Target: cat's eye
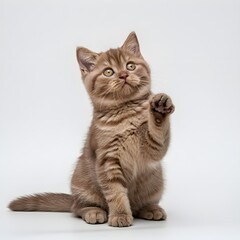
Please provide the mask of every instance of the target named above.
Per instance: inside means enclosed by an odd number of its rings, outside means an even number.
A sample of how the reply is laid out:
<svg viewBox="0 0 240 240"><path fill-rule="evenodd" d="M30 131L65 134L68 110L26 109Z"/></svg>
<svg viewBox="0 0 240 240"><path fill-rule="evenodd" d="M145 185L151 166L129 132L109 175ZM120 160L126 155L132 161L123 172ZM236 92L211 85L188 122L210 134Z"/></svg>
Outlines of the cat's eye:
<svg viewBox="0 0 240 240"><path fill-rule="evenodd" d="M105 76L109 77L113 75L114 73L113 69L109 68L108 68L104 70L103 73Z"/></svg>
<svg viewBox="0 0 240 240"><path fill-rule="evenodd" d="M136 66L136 64L132 62L128 62L130 63L127 63L126 68L131 71L135 70Z"/></svg>

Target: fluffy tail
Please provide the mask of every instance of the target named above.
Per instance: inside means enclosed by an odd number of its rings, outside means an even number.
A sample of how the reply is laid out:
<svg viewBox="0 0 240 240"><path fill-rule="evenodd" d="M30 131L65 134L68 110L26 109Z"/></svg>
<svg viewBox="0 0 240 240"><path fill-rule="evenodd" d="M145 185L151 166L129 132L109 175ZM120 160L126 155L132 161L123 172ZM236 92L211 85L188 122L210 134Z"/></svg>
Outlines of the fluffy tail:
<svg viewBox="0 0 240 240"><path fill-rule="evenodd" d="M68 194L58 193L45 193L41 194L38 194L26 196L21 197L16 199L11 202L10 203L8 207L13 211L36 211L57 212L70 212L73 201L72 196Z"/></svg>

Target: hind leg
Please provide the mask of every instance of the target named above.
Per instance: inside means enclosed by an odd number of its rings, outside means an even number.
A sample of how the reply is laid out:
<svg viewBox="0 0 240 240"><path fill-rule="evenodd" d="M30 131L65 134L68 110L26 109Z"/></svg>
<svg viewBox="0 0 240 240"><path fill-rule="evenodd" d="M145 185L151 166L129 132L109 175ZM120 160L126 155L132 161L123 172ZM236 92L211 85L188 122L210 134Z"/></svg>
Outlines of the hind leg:
<svg viewBox="0 0 240 240"><path fill-rule="evenodd" d="M99 224L107 222L107 209L104 198L103 197L98 191L92 191L92 189L81 189L81 191L80 192L78 188L78 192L74 194L74 191L73 194L73 204L71 210L74 215L81 218L86 222L90 224Z"/></svg>
<svg viewBox="0 0 240 240"><path fill-rule="evenodd" d="M80 217L86 222L90 224L99 224L107 222L107 212L101 208L99 207L82 207L84 208L80 208L73 210L73 214L74 212L75 216Z"/></svg>
<svg viewBox="0 0 240 240"><path fill-rule="evenodd" d="M142 208L136 213L136 217L148 220L153 220L157 221L162 220L166 220L167 216L166 213L163 208L162 209L159 205L153 204L152 205L148 205Z"/></svg>
<svg viewBox="0 0 240 240"><path fill-rule="evenodd" d="M83 199L81 195L77 195L79 196L74 196L74 201L71 210L74 215L81 218L86 222L90 224L99 224L107 222L107 213L106 209L102 203L100 202L94 202L94 198L93 197L92 201L87 201Z"/></svg>

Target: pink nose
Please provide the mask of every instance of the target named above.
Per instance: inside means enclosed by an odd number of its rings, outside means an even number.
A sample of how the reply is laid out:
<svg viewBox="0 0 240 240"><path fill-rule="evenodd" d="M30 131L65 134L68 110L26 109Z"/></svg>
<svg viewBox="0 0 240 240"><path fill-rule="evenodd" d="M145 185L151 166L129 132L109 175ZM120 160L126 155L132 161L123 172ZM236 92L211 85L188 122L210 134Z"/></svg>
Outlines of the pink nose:
<svg viewBox="0 0 240 240"><path fill-rule="evenodd" d="M126 73L120 73L119 78L122 79L126 80L129 75Z"/></svg>

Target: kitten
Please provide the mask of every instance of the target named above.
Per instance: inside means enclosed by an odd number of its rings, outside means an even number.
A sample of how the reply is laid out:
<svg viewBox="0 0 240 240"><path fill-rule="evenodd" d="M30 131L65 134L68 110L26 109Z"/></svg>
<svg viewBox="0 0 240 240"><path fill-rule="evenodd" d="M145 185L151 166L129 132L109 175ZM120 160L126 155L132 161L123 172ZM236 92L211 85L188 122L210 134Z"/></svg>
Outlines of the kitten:
<svg viewBox="0 0 240 240"><path fill-rule="evenodd" d="M50 193L38 194L31 196L21 197L11 202L9 208L14 211L49 211L72 212L75 216L80 217L88 223L92 224L108 222L109 226L124 227L132 225L133 217L151 220L166 220L166 213L158 204L163 191L163 181L161 161L167 151L170 139L170 127L169 116L175 109L170 97L162 93L152 94L150 88L150 71L149 66L142 56L136 34L131 32L122 47L97 54L83 47L77 48L77 58L80 68L83 81L93 104L93 118L82 154L79 159L72 177L71 186L72 195Z"/></svg>

